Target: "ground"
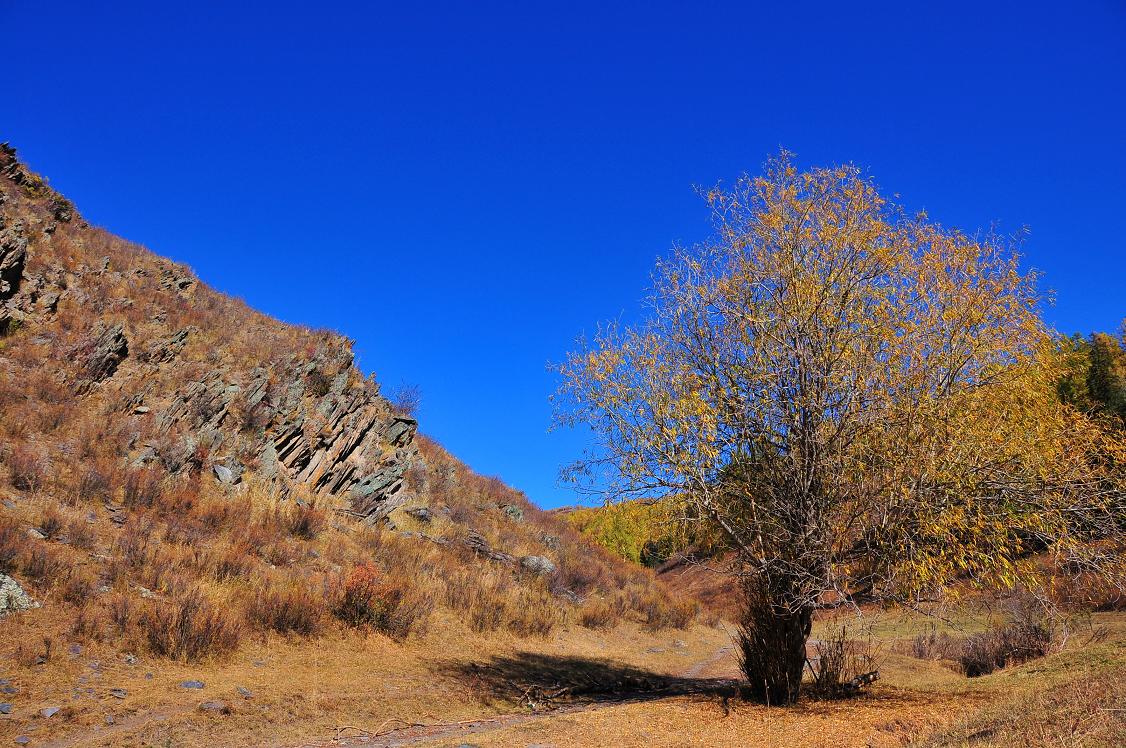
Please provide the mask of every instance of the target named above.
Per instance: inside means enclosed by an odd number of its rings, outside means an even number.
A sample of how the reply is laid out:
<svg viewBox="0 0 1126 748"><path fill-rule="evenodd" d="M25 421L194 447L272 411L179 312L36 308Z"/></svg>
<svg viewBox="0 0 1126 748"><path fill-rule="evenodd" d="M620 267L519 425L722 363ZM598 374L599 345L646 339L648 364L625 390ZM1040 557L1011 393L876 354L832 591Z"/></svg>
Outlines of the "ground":
<svg viewBox="0 0 1126 748"><path fill-rule="evenodd" d="M1073 631L1065 651L981 678L968 679L944 665L891 652L891 644L930 624L915 617L884 613L865 620L882 648L881 679L865 696L843 701L807 701L788 709L760 707L734 699L732 680L738 677L728 629L699 627L684 631L646 632L632 625L601 633L575 627L543 640L471 635L452 621L441 622L428 636L401 644L379 636L344 635L316 643L273 637L246 647L225 661L188 665L142 657L132 664L107 645L76 651L64 643L55 644L48 663L34 664L40 642L18 642L19 629L35 622L14 620L3 632L5 678L18 693L1 697L12 703L11 715L0 716L0 742L28 735L33 746L88 748L96 746L253 746L264 748L351 746L585 746L898 746L931 739L933 745L1008 745L970 737L994 735L996 720L1055 688L1094 676L1117 678L1126 664L1126 614L1098 614ZM1052 745L1113 745L1099 735L1122 726L1122 692L1101 690L1090 710L1110 719L1091 740L1058 741ZM1082 738L1092 715L1080 716L1070 734ZM207 701L221 701L226 707L210 713L199 708ZM204 689L182 688L185 680L203 680ZM61 706L59 713L45 718L39 710ZM961 629L975 624L969 619L952 622ZM616 694L601 693L609 683Z"/></svg>

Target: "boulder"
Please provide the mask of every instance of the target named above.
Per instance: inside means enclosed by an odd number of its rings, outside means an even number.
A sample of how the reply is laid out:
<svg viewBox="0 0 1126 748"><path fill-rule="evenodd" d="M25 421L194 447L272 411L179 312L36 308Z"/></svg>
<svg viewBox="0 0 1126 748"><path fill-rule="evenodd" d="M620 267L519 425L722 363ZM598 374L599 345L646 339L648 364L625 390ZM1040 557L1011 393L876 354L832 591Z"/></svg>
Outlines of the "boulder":
<svg viewBox="0 0 1126 748"><path fill-rule="evenodd" d="M4 574L0 574L0 615L12 612L17 612L39 607L39 604L30 597L16 580Z"/></svg>
<svg viewBox="0 0 1126 748"><path fill-rule="evenodd" d="M544 576L552 574L556 571L556 567L554 563L546 557L534 555L522 557L520 564L523 569L539 576Z"/></svg>
<svg viewBox="0 0 1126 748"><path fill-rule="evenodd" d="M232 486L240 483L245 469L242 464L232 457L228 457L223 460L212 465L213 472L217 480L221 483Z"/></svg>
<svg viewBox="0 0 1126 748"><path fill-rule="evenodd" d="M522 522L524 518L524 514L523 510L520 506L512 504L501 505L502 511L511 519L516 522Z"/></svg>
<svg viewBox="0 0 1126 748"><path fill-rule="evenodd" d="M433 512L428 507L422 506L424 507L417 507L406 510L406 513L424 523L430 523L433 518Z"/></svg>

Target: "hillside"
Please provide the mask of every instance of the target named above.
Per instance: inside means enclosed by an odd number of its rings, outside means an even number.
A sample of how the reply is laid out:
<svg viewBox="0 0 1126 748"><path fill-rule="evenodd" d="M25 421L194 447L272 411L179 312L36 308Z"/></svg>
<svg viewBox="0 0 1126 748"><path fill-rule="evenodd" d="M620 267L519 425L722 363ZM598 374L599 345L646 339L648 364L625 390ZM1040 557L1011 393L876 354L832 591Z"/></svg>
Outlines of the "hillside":
<svg viewBox="0 0 1126 748"><path fill-rule="evenodd" d="M86 222L74 205L18 160L12 147L0 146L0 571L5 589L0 647L6 673L14 665L48 672L63 651L98 645L113 659L142 657L171 662L221 661L271 635L309 642L356 628L400 640L427 636L428 629L541 637L578 624L603 628L632 620L653 630L690 623L694 608L672 602L647 570L621 561L495 478L481 477L418 431L416 420L392 407L374 377L365 377L354 365L350 340L335 333L281 323L207 287L190 270Z"/></svg>

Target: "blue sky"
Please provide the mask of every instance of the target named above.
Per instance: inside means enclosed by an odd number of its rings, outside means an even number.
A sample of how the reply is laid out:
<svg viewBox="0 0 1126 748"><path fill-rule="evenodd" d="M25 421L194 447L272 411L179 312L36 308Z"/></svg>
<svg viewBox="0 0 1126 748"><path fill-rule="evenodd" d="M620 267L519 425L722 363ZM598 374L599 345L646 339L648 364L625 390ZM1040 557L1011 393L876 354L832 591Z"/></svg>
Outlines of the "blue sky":
<svg viewBox="0 0 1126 748"><path fill-rule="evenodd" d="M1126 4L1113 0L1066 3L679 3L273 3L233 10L225 3L88 2L0 0L5 62L0 98L0 132L92 221L193 267L206 282L284 320L334 328L356 339L360 365L389 386L416 382L423 390L422 428L480 471L499 475L545 506L574 502L575 497L555 484L558 470L586 445L584 433L548 433L553 376L546 367L600 320L634 316L654 260L675 242L692 243L709 235L708 212L691 189L753 172L782 145L806 165L851 161L867 168L885 190L944 223L972 229L997 222L1002 230L1030 229L1025 258L1058 294L1049 320L1064 332L1115 329L1126 314Z"/></svg>

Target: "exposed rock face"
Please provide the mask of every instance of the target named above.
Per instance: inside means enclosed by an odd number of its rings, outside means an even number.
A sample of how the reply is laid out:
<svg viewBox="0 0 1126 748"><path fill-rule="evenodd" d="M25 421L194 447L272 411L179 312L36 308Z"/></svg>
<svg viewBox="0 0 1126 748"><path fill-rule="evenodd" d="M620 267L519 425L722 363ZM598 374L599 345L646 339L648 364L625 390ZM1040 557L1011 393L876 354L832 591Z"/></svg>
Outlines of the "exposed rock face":
<svg viewBox="0 0 1126 748"><path fill-rule="evenodd" d="M354 368L350 342L331 333L296 328L265 317L206 287L186 268L85 224L69 201L17 161L12 147L0 144L0 335L49 333L41 337L54 371L94 408L131 418L135 431L123 469L162 467L169 472L207 471L223 484L234 486L244 479L244 471L272 483L283 496L295 488L339 498L342 508L369 522L378 522L403 503L404 477L415 455L416 421L395 415L376 384ZM2 366L0 376L18 376Z"/></svg>
<svg viewBox="0 0 1126 748"><path fill-rule="evenodd" d="M16 580L4 574L0 574L0 616L12 612L23 611L38 607L40 605L30 597Z"/></svg>
<svg viewBox="0 0 1126 748"><path fill-rule="evenodd" d="M10 225L0 215L0 300L8 299L18 292L23 273L28 242L22 228L22 223L14 222Z"/></svg>
<svg viewBox="0 0 1126 748"><path fill-rule="evenodd" d="M128 354L128 343L123 327L120 323L105 328L94 341L91 351L87 356L85 367L86 378L92 382L100 382L113 375L121 362Z"/></svg>

